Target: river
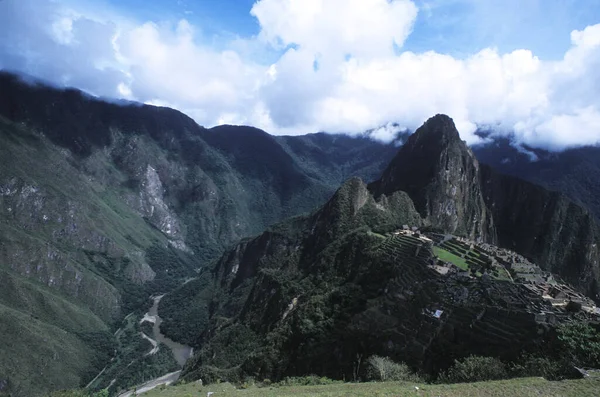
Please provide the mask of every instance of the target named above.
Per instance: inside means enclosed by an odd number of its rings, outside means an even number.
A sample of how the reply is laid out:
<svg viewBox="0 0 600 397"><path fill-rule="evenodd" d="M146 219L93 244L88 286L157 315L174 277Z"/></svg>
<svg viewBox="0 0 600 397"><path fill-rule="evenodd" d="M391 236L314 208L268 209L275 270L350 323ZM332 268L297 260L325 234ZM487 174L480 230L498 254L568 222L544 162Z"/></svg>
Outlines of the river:
<svg viewBox="0 0 600 397"><path fill-rule="evenodd" d="M144 317L144 319L154 319L153 333L153 337L159 346L162 342L171 349L176 360L181 367L183 367L185 363L193 354L193 348L176 342L163 335L160 330L160 324L162 323L162 319L158 315L158 306L160 301L164 295L161 295L154 297L154 303L150 310Z"/></svg>
<svg viewBox="0 0 600 397"><path fill-rule="evenodd" d="M149 311L145 314L140 323L147 321L153 323L152 338L142 333L143 337L149 340L153 338L152 342L153 348L148 354L153 354L157 352L161 343L170 348L178 364L183 367L185 363L193 354L193 348L176 342L167 337L161 333L160 328L162 320L158 315L158 306L160 301L164 295L160 295L153 297L154 302ZM176 371L149 381L136 387L136 394L140 394L151 390L163 384L168 385L176 381L179 377L181 371ZM128 397L133 395L133 389L119 395L119 397Z"/></svg>

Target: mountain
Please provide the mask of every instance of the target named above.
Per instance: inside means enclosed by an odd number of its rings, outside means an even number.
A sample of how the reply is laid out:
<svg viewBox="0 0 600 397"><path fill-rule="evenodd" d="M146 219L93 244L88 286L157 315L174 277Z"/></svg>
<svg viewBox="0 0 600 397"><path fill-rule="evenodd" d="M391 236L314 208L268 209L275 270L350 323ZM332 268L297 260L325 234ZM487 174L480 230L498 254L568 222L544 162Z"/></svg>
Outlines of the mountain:
<svg viewBox="0 0 600 397"><path fill-rule="evenodd" d="M312 210L325 202L343 181L349 177L376 178L398 149L368 139L316 134L298 137L275 137L252 127L224 126L206 129L176 110L132 103L107 103L72 89L60 90L36 83L29 85L10 73L0 72L0 297L0 327L3 336L0 346L0 384L8 386L13 394L40 395L51 389L76 387L87 384L114 357L111 366L118 366L124 378L115 380L121 388L150 375L143 371L143 353L133 366L130 354L135 342L149 343L139 338L139 323L132 321L150 305L149 295L170 291L220 255L225 248L241 238L261 232L272 223ZM114 332L129 327L135 340L125 340L122 332Z"/></svg>
<svg viewBox="0 0 600 397"><path fill-rule="evenodd" d="M109 103L71 89L60 90L36 83L24 83L19 77L0 71L0 324L0 391L20 395L43 395L49 390L82 386L93 380L92 387L111 387L112 393L178 367L168 348L155 347L141 335L147 325L142 319L154 301L148 298L171 291L160 302L161 330L172 338L197 348L197 355L185 369L186 377L227 378L249 374L274 377L307 373L310 368L333 377L357 377L365 353L405 356L412 366L435 372L463 353L502 353L508 341L519 341L506 355L513 357L517 349L540 347L539 325L532 312L548 305L516 283L480 277L465 283L459 274L443 279L431 267L436 255L419 237L398 237L391 233L404 225L442 231L515 250L595 297L598 277L597 225L590 213L562 195L482 166L461 140L450 117L439 115L430 120L399 149L367 139L321 134L277 138L253 127L223 126L206 129L176 110L133 103ZM473 329L467 327L484 310L492 315ZM488 266L473 254L468 255L479 270ZM448 315L442 325L434 315L439 309ZM515 307L509 297L519 297Z"/></svg>
<svg viewBox="0 0 600 397"><path fill-rule="evenodd" d="M480 165L462 140L449 116L437 115L426 122L404 145L378 180L368 185L357 178L347 181L323 207L309 216L296 217L271 228L254 239L246 239L224 254L214 267L163 299L158 311L166 314L165 332L198 348L197 353L184 369L184 378L211 381L219 379L239 380L247 376L274 379L313 373L340 379L356 379L364 368L363 359L374 354L392 357L434 376L460 357L478 353L515 361L523 351L541 352L552 338L553 325L570 317L569 313L552 305L543 292L550 288L572 290L540 269L551 270L594 298L598 292L598 227L592 215L562 195ZM456 261L456 266L473 266L470 275L439 266L438 252ZM431 231L439 246L431 247L431 240L409 232L391 232L409 226ZM460 234L463 239L450 237L446 233ZM595 311L595 304L587 302L590 311Z"/></svg>
<svg viewBox="0 0 600 397"><path fill-rule="evenodd" d="M508 138L498 138L488 144L475 146L473 149L479 161L490 166L496 171L524 179L553 191L557 191L565 194L572 200L587 208L600 220L600 159L600 147L594 146L575 148L570 148L560 152L552 152L526 147L516 147Z"/></svg>
<svg viewBox="0 0 600 397"><path fill-rule="evenodd" d="M539 186L496 172L488 166L479 164L471 150L460 139L453 121L446 115L437 115L429 120L410 137L378 181L371 184L370 188L376 195L401 190L407 192L425 221L446 232L484 241L514 250L538 263L542 268L560 275L592 297L598 297L598 279L600 258L596 243L600 237L598 225L593 215L561 193L549 191Z"/></svg>
<svg viewBox="0 0 600 397"><path fill-rule="evenodd" d="M408 193L422 217L428 222L449 232L487 240L494 241L493 224L484 202L481 190L479 165L473 153L461 140L452 119L444 115L439 115L430 119L412 135L411 135L379 179L368 187L377 195L399 191L404 191Z"/></svg>

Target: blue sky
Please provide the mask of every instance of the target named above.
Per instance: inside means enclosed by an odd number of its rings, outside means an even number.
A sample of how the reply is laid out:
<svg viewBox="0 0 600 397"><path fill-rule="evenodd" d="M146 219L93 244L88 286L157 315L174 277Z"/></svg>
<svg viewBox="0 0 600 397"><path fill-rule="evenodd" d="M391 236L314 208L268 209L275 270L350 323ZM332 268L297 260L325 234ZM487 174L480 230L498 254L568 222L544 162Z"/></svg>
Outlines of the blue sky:
<svg viewBox="0 0 600 397"><path fill-rule="evenodd" d="M180 109L207 127L221 123L252 124L275 134L298 134L320 131L354 133L376 128L380 139L390 138L394 133L391 122L412 130L434 113L446 113L453 117L464 140L477 144L476 127L493 125L498 134L510 134L516 141L555 150L600 142L600 0L0 0L0 67L49 81L60 86L73 86L99 96L125 99Z"/></svg>
<svg viewBox="0 0 600 397"><path fill-rule="evenodd" d="M403 50L418 52L433 50L459 57L464 57L486 47L496 47L503 53L524 48L531 50L542 59L560 59L570 45L570 32L600 22L600 1L590 0L416 0L415 4L420 8L412 33L404 45ZM252 37L260 32L259 21L249 13L256 0L109 0L110 5L125 15L143 21L177 20L183 18L200 27L206 40L213 40L219 43L233 36Z"/></svg>

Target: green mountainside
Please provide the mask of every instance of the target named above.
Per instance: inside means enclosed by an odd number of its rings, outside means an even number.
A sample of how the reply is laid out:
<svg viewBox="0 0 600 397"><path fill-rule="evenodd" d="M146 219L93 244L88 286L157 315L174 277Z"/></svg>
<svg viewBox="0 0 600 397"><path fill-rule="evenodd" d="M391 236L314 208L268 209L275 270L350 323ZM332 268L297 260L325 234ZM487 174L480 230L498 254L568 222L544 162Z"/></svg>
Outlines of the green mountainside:
<svg viewBox="0 0 600 397"><path fill-rule="evenodd" d="M570 198L590 210L600 220L600 147L592 146L568 148L560 152L553 152L519 145L513 142L508 138L495 138L488 144L480 145L473 148L479 161L492 167L496 171L530 181L547 189L564 193Z"/></svg>
<svg viewBox="0 0 600 397"><path fill-rule="evenodd" d="M542 293L526 286L528 276L518 282L497 269L486 275L489 263L479 258L480 253L449 244L447 256L465 255L462 265L475 264L470 277L459 273L447 275L435 271L436 258L431 247L424 247L421 238L389 233L407 226L456 235L481 244L498 244L533 259L542 269L551 270L595 298L598 278L597 225L588 212L560 195L511 177L502 176L480 166L464 142L460 141L452 120L440 114L427 121L402 148L378 181L368 185L356 178L345 183L324 207L309 216L294 218L273 227L254 239L245 240L223 255L211 271L205 270L197 279L164 298L158 310L166 313L165 332L198 348L197 353L184 369L184 379L239 381L247 376L274 380L313 373L337 379L357 379L364 369L361 358L376 355L389 356L433 376L449 367L454 360L472 354L492 356L518 361L521 353L545 354L554 337L553 325L545 320L547 312L561 321L572 317L543 298ZM540 276L542 290L550 287L541 273L521 256L509 251L497 255L509 258L506 266L524 267L513 276L528 269ZM517 266L515 258L525 264Z"/></svg>
<svg viewBox="0 0 600 397"><path fill-rule="evenodd" d="M130 312L143 313L151 304L149 295L170 291L221 254L224 249L243 237L259 233L271 224L311 210L326 201L344 179L356 175L368 179L378 175L397 149L367 139L317 134L300 137L274 137L254 128L226 126L205 130L183 114L171 109L127 103L117 104L104 102L74 90L59 90L39 84L26 84L10 73L0 72L0 273L0 328L3 336L0 348L0 393L6 388L19 395L37 395L51 389L85 386L115 356L128 355L114 349L121 345L113 335Z"/></svg>
<svg viewBox="0 0 600 397"><path fill-rule="evenodd" d="M164 346L150 355L155 346L146 338L152 325L142 320L156 296L167 292L158 305L163 334L196 350L182 371L184 379L240 381L248 376L273 379L314 374L352 381L364 377L364 359L374 354L389 356L433 377L457 359L471 354L496 356L508 361L518 360L521 353L550 354L556 340L555 324L572 319L589 319L590 304L565 286L578 300L572 313L543 297L528 281L551 278L544 269L558 275L551 285L560 289L567 283L597 299L600 259L596 219L565 196L483 167L460 138L451 118L439 114L429 120L399 148L367 139L319 134L278 138L252 127L224 126L206 129L176 110L132 103L107 103L74 90L59 90L0 72L0 330L0 395L35 396L57 389L82 387L91 382L91 388L109 387L112 394L177 368L175 359ZM502 267L468 244L487 244L509 259ZM396 231L414 227L443 240L433 247L421 235ZM448 274L436 267L440 260L454 263L456 268Z"/></svg>

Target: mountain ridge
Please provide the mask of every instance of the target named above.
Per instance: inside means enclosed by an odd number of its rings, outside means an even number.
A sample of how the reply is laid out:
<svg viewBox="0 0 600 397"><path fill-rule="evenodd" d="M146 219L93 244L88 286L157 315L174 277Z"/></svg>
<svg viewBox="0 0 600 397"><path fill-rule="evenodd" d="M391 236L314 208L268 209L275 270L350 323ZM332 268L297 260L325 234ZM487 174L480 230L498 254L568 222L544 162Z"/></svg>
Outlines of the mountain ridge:
<svg viewBox="0 0 600 397"><path fill-rule="evenodd" d="M247 240L222 256L212 273L204 273L196 283L197 292L203 296L205 321L199 329L179 329L174 337L185 335L186 340L200 349L184 371L185 380L241 379L246 375L273 378L305 375L311 371L334 378L349 378L361 355L377 354L400 358L414 367L435 373L463 355L474 354L498 355L514 361L522 351L540 351L551 327L540 327L537 318L553 307L523 284L506 279L491 279L490 274L450 276L442 279L434 270L435 257L418 233L410 238L396 230L419 226L444 233L460 231L454 225L471 223L480 215L460 208L464 196L454 193L445 197L458 211L450 214L454 222L437 224L427 211L419 212L416 202L436 202L440 185L453 191L452 182L462 183L484 209L492 230L481 235L465 231L461 237L490 245L497 238L502 247L516 249L518 253L508 253L514 266L519 253L533 259L544 269L553 271L593 297L597 297L598 258L592 249L598 240L594 218L588 212L561 195L512 177L500 175L479 164L457 133L442 131L455 128L447 116L436 116L417 133L441 142L428 158L417 144L426 140L421 135L411 136L378 182L367 185L359 179L348 180L326 204L312 215L285 222L251 240ZM397 190L414 176L402 164L434 164L432 177L420 182L428 188ZM160 310L173 311L183 292L174 291ZM428 313L450 313L442 324L431 323ZM181 324L186 317L181 313L168 321ZM395 195L400 198L396 206L383 205ZM511 234L520 235L521 246L511 242ZM455 239L451 249L459 244L472 247L476 242L463 243ZM470 165L469 178L461 178L466 164ZM437 166L439 156L455 156ZM441 118L442 130L430 129ZM437 173L454 175L449 179L438 178ZM228 346L242 340L245 346ZM486 323L473 329L478 321Z"/></svg>
<svg viewBox="0 0 600 397"><path fill-rule="evenodd" d="M90 381L112 358L116 358L104 374L118 374L114 390L134 385L150 373L141 369L157 365L157 358L131 355L135 344L111 357L117 345L113 333L120 328L125 329L118 337L132 343L140 324L122 318L133 312L131 319L145 311L150 294L167 292L188 279L238 239L259 233L274 222L308 211L326 201L342 180L355 174L367 178L378 173L395 149L366 139L339 139L325 135L301 138L262 136L269 145L269 151L244 150L244 143L253 140L246 127L222 127L219 133L199 127L192 119L174 110L144 105L107 103L74 90L59 90L38 84L30 85L11 74L0 72L0 234L0 270L15 287L0 290L0 303L16 313L21 320L8 323L8 314L0 323L5 335L15 342L0 359L0 381L9 379L13 389L27 390L27 395L40 395L55 387L77 387ZM45 332L58 324L63 326L49 337L59 357L80 357L76 365L58 364L51 349L43 349ZM229 129L240 131L236 158L230 155L226 134ZM35 372L39 361L55 364L56 371ZM52 307L56 315L52 320L39 314L44 307ZM54 305L54 294L60 296L70 310ZM37 316L36 326L27 328L28 316ZM108 386L112 379L98 379L96 384ZM77 310L77 322L70 321L74 306ZM28 346L37 347L28 355L22 351ZM16 364L15 359L23 356L32 357ZM72 325L90 324L83 330ZM143 350L145 341L134 342ZM66 332L64 340L54 338ZM345 146L348 153L336 150Z"/></svg>
<svg viewBox="0 0 600 397"><path fill-rule="evenodd" d="M144 365L156 369L155 362L118 349L115 358L109 355L124 338L142 352L144 345L129 339L139 335L139 318L153 293L170 291L189 281L160 302L165 333L193 345L208 344L190 366L188 374L201 369L215 346L230 343L237 349L260 348L253 362L234 359L236 369L256 364L263 374L282 357L257 342L256 336L287 318L316 344L302 345L302 339L278 339L278 350L290 344L301 359L288 370L297 374L314 364L329 372L321 354L344 365L346 375L355 352L350 349L339 357L323 349L330 339L318 341L319 329L335 329L342 324L352 324L352 343L380 346L369 334L368 319L371 315L397 325L387 314L369 307L369 298L385 304L381 289L397 268L379 249L381 237L403 226L438 227L466 236L511 246L594 296L597 291L597 251L591 249L598 235L593 217L565 197L508 177L500 176L478 163L447 115L434 117L433 124L408 139L404 156L398 156L398 148L361 138L317 134L295 137L275 137L252 127L226 126L205 129L177 110L135 104L119 105L106 103L78 92L25 84L14 76L0 71L0 152L5 160L0 166L0 270L11 287L0 290L0 305L12 322L0 320L0 325L16 343L10 346L11 356L0 360L0 378L33 394L44 394L61 371L67 374L57 385L69 388L94 377L112 357L116 360L94 387L111 386L113 392L143 379ZM43 345L44 334L49 334L60 357L80 357L76 365L58 365L51 350L35 350L32 360L14 365L14 358L24 355L18 347ZM395 173L407 169L402 162L419 164L434 174L418 179L413 189ZM409 267L424 288L417 291L426 302L429 288L439 288L431 272ZM338 302L366 309L352 318L332 310ZM427 139L435 141L436 131L446 137L444 145L432 144L433 156L424 149ZM36 360L56 364L56 371L36 374ZM514 228L522 228L525 234L519 247L509 240ZM522 224L509 217L512 207L526 215ZM401 305L401 314L418 319L415 308ZM428 365L420 347L412 355L419 365ZM537 203L548 211L526 212L528 203ZM184 319L173 307L193 310L193 316ZM44 307L51 307L56 317L40 316ZM295 297L302 305L302 316L296 315ZM311 290L316 293L308 306L304 306ZM380 183L365 184L384 174ZM215 268L201 270L215 259ZM232 363L221 356L216 364ZM397 285L389 288L405 296ZM238 316L247 323L230 322ZM551 232L539 233L548 224ZM112 331L121 329L116 341ZM340 344L338 353L350 345Z"/></svg>

